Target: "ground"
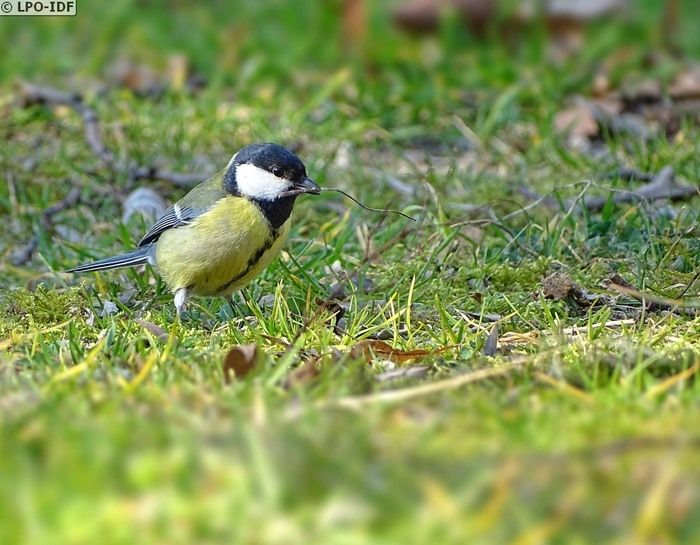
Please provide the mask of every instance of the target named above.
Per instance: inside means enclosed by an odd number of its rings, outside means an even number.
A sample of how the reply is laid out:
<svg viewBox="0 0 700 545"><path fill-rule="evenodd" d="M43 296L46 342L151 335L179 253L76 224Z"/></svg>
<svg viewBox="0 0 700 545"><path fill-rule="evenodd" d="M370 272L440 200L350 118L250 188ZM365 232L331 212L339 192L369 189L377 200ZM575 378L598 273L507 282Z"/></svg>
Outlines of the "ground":
<svg viewBox="0 0 700 545"><path fill-rule="evenodd" d="M0 19L3 63L0 67L0 207L3 219L0 242L0 542L5 543L554 543L690 543L700 535L698 339L698 198L614 203L615 196L628 194L670 165L679 184L697 185L700 172L697 104L667 97L700 54L691 1L682 3L678 26L670 37L657 2L635 2L631 14L587 26L580 51L560 56L544 24L474 37L451 19L433 36L417 37L397 32L383 6L370 6L366 28L342 36L340 3L253 3L193 8L126 2L79 6L76 19ZM363 210L337 193L299 199L291 238L282 256L236 300L196 299L180 324L165 287L151 268L77 276L62 271L88 259L110 255L135 245L149 222L137 211L122 224L123 202L137 188L149 187L171 203L187 190L164 177L133 176L133 165L205 176L224 166L235 149L254 141L276 141L295 148L320 186L343 188L369 206L395 208L418 220ZM82 93L110 159L100 159L77 104L36 104L26 83ZM604 121L590 114L590 100L625 102ZM562 126L578 103L589 125ZM587 206L591 197L604 197L602 207ZM661 90L643 94L650 82Z"/></svg>

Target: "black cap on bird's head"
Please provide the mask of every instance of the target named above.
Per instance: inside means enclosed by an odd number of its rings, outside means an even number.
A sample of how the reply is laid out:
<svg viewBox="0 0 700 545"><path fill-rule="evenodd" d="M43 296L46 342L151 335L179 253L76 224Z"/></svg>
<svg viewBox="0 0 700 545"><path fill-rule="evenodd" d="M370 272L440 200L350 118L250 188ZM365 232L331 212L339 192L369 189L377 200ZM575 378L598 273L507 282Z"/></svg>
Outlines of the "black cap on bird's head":
<svg viewBox="0 0 700 545"><path fill-rule="evenodd" d="M224 187L230 194L249 199L258 205L274 230L279 228L291 215L294 202L299 195L306 193L318 195L322 189L306 175L306 167L294 152L278 144L252 144L243 148L231 158L224 174Z"/></svg>
<svg viewBox="0 0 700 545"><path fill-rule="evenodd" d="M269 144L252 144L241 149L231 160L226 170L225 179L226 188L228 192L257 201L273 201L279 199L294 197L303 193L319 194L321 190L306 174L306 168L299 157L292 151L278 144Z"/></svg>

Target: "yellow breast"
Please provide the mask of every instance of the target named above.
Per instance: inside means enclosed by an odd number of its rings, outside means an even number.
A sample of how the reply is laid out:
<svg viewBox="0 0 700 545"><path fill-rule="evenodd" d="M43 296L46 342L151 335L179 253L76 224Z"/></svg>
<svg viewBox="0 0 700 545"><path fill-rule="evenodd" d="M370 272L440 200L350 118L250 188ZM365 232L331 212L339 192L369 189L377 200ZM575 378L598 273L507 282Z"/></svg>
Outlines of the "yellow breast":
<svg viewBox="0 0 700 545"><path fill-rule="evenodd" d="M290 230L291 218L274 232L258 206L246 199L229 195L221 199L209 210L197 218L189 225L165 231L158 240L156 248L156 262L160 272L171 291L184 288L197 295L227 295L243 287L267 267L284 245Z"/></svg>

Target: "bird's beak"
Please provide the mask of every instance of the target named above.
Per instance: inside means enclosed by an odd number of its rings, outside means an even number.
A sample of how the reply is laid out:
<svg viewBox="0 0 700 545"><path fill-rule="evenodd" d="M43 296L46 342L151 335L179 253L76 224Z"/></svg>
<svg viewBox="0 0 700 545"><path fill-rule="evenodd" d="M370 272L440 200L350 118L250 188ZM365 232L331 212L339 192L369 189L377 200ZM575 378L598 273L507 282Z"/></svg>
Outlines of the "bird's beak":
<svg viewBox="0 0 700 545"><path fill-rule="evenodd" d="M319 195L321 192L321 188L313 181L307 177L301 182L293 185L289 190L284 192L279 195L279 197L283 198L296 196L302 194L310 194Z"/></svg>
<svg viewBox="0 0 700 545"><path fill-rule="evenodd" d="M316 195L320 195L321 189L314 181L307 177L300 184L296 185L295 189L298 189L300 193L307 193Z"/></svg>

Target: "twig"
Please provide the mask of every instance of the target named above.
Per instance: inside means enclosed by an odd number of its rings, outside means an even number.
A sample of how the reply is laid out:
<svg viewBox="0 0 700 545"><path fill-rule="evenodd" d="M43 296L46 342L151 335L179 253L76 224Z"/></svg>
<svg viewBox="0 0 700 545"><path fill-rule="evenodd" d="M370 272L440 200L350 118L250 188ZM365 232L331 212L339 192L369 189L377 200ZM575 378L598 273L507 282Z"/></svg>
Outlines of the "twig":
<svg viewBox="0 0 700 545"><path fill-rule="evenodd" d="M187 188L205 180L208 176L204 174L195 174L179 173L160 169L152 166L140 166L132 169L130 174L133 180L160 180L168 182L175 186Z"/></svg>
<svg viewBox="0 0 700 545"><path fill-rule="evenodd" d="M369 405L391 404L429 395L444 391L454 390L465 385L487 379L505 375L516 369L522 368L522 362L511 362L494 367L482 369L469 373L462 374L455 377L407 388L384 391L366 395L342 397L337 399L325 400L314 405L315 408L344 408L352 410L358 410ZM296 417L303 408L295 405L286 415L291 418Z"/></svg>
<svg viewBox="0 0 700 545"><path fill-rule="evenodd" d="M700 195L700 188L696 185L680 183L676 181L674 170L671 166L666 166L651 178L649 182L634 190L607 189L614 192L611 201L615 204L635 203L645 201L649 202L662 199L677 200L683 200ZM577 209L593 212L600 211L610 199L606 196L599 196L579 197L560 203L551 196L541 196L530 189L522 186L519 190L521 194L531 201L527 208L542 204L552 210L568 210L579 201ZM620 177L629 176L630 179L638 179L642 180L649 179L645 172L631 171L620 171ZM586 186L595 186L589 180Z"/></svg>
<svg viewBox="0 0 700 545"><path fill-rule="evenodd" d="M82 95L75 93L68 93L52 88L23 82L21 89L23 104L26 107L37 104L52 106L65 106L74 110L82 119L85 139L90 149L105 167L109 168L112 173L119 172L125 173L133 180L163 180L179 187L189 187L204 180L207 176L203 174L187 174L173 172L146 165L125 166L117 163L115 156L107 147L103 141L99 118L94 109L84 103ZM41 226L46 231L53 230L52 217L57 213L78 203L80 199L80 188L73 188L64 199L45 210L41 216ZM11 261L15 266L23 265L31 259L38 246L38 237L36 233L28 242L12 254Z"/></svg>
<svg viewBox="0 0 700 545"><path fill-rule="evenodd" d="M48 207L42 212L40 222L43 230L49 232L53 230L53 218L56 214L69 208L80 202L80 188L74 186L65 197L56 203ZM28 262L32 257L38 245L38 236L36 233L26 244L14 252L11 257L12 264L16 266L21 266Z"/></svg>
<svg viewBox="0 0 700 545"><path fill-rule="evenodd" d="M208 178L205 174L190 174L178 173L160 169L154 166L144 165L129 165L128 161L123 165L117 164L114 154L105 146L102 136L99 118L94 109L84 103L82 95L75 93L67 93L48 87L23 82L21 91L25 107L37 104L52 106L64 105L71 108L81 116L83 122L85 138L89 147L102 163L113 171L126 173L133 180L163 180L179 187L189 187Z"/></svg>
<svg viewBox="0 0 700 545"><path fill-rule="evenodd" d="M607 321L601 324L593 324L594 327L613 329L621 328L627 326L632 326L636 324L636 320L631 318L624 319ZM569 336L579 335L582 332L587 331L587 327L572 326L562 330L562 334Z"/></svg>
<svg viewBox="0 0 700 545"><path fill-rule="evenodd" d="M522 185L517 189L520 194L531 202L521 210L515 212L520 213L525 210L532 208L541 204L550 209L561 209L561 203L554 197L552 195L542 196L537 193L533 190L523 185ZM507 217L514 213L510 213Z"/></svg>
<svg viewBox="0 0 700 545"><path fill-rule="evenodd" d="M686 286L683 290L678 296L678 298L681 298L685 296L695 282L700 276L700 271L696 271L696 272L691 280Z"/></svg>
<svg viewBox="0 0 700 545"><path fill-rule="evenodd" d="M613 280L606 283L607 288L622 294L627 295L641 302L647 310L654 311L663 310L695 316L700 315L700 305L689 303L679 300L656 296L644 293L633 287L617 283Z"/></svg>
<svg viewBox="0 0 700 545"><path fill-rule="evenodd" d="M527 332L508 332L502 335L499 340L499 344L504 347L516 345L533 344L537 343L544 333L542 330L533 329ZM595 328L618 329L628 326L632 326L636 324L636 320L629 318L630 319L612 320L603 323L591 324ZM572 326L561 330L561 335L569 339L573 339L578 336L584 334L589 330L588 326L578 327L580 326Z"/></svg>
<svg viewBox="0 0 700 545"><path fill-rule="evenodd" d="M634 168L622 166L618 168L618 169L603 176L604 178L613 179L619 178L624 181L631 182L637 181L648 182L652 181L655 176L653 173L644 172Z"/></svg>
<svg viewBox="0 0 700 545"><path fill-rule="evenodd" d="M107 166L113 168L114 166L114 155L107 149L102 140L99 122L96 112L89 107L82 103L80 103L74 107L81 115L83 119L85 135L87 141L94 154Z"/></svg>
<svg viewBox="0 0 700 545"><path fill-rule="evenodd" d="M652 201L661 199L680 200L686 199L700 194L697 185L681 184L676 181L674 171L671 166L666 166L658 172L650 182L633 191L616 192L611 199L615 204L630 203L634 203L642 201ZM593 212L598 211L603 208L608 201L608 197L593 196L584 198L581 204L586 209Z"/></svg>
<svg viewBox="0 0 700 545"><path fill-rule="evenodd" d="M86 141L93 152L107 167L114 168L114 156L106 147L102 140L98 117L95 111L83 102L83 97L76 93L66 93L49 87L45 87L27 83L22 83L22 94L25 107L37 104L53 106L63 105L72 108L82 117Z"/></svg>

